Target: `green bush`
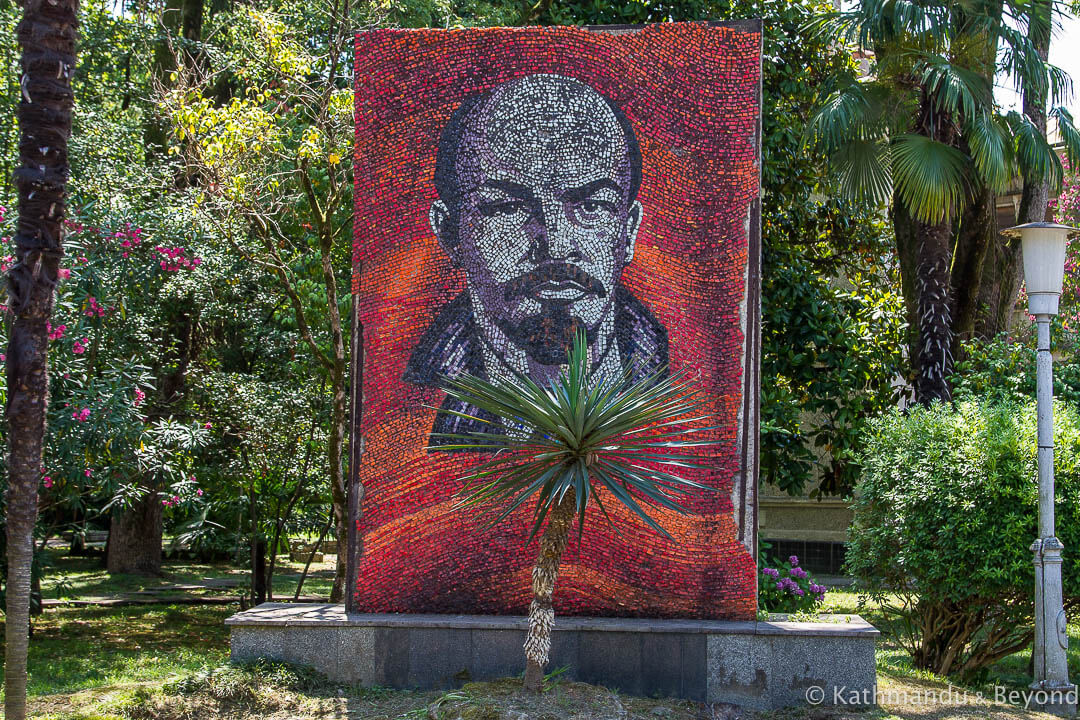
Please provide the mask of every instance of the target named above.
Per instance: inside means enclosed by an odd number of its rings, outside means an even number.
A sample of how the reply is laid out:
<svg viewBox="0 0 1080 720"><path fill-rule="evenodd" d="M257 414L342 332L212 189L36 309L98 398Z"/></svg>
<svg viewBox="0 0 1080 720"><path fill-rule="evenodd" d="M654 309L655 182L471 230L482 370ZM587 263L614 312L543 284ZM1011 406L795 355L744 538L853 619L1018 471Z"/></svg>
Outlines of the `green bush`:
<svg viewBox="0 0 1080 720"><path fill-rule="evenodd" d="M856 488L855 517L848 549L847 569L856 579L856 588L881 605L894 624L897 639L910 651L915 667L968 680L978 679L990 664L1032 643L1034 572L1030 547L1037 534L1036 414L1034 404L966 400L955 405L895 411L873 422L862 453L863 476ZM1075 607L1080 599L1080 573L1075 559L1080 547L1080 415L1072 406L1060 402L1055 408L1057 499L1057 534L1065 545L1064 586L1068 605Z"/></svg>
<svg viewBox="0 0 1080 720"><path fill-rule="evenodd" d="M950 378L954 399L961 400L979 398L1023 402L1036 396L1036 343L1034 322L1020 325L1009 333L1004 333L992 340L974 339L963 343L961 355ZM1052 346L1056 357L1054 365L1054 397L1080 409L1080 363L1076 362L1080 347L1080 336L1063 325L1059 317L1054 323L1052 334Z"/></svg>

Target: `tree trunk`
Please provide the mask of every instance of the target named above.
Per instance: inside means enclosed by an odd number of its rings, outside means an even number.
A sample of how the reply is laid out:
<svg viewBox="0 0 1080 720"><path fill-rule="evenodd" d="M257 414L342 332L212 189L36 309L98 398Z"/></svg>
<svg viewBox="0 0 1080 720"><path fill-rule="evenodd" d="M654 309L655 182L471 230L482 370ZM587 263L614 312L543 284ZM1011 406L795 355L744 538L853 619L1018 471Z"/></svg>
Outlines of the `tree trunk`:
<svg viewBox="0 0 1080 720"><path fill-rule="evenodd" d="M7 356L8 487L6 524L8 572L6 587L5 661L5 715L8 720L25 719L33 533L37 512L37 487L40 479L48 397L48 323L51 317L62 249L65 190L69 174L68 154L73 98L70 82L76 59L77 0L23 0L24 15L15 32L21 49L21 98L17 113L20 129L19 165L13 176L18 190L18 222L15 237L15 262L8 276L9 305L13 316Z"/></svg>
<svg viewBox="0 0 1080 720"><path fill-rule="evenodd" d="M908 361L913 368L918 357L919 338L917 309L918 301L915 279L918 260L918 250L917 225L894 191L891 216L894 230L895 245L900 267L901 285L907 323Z"/></svg>
<svg viewBox="0 0 1080 720"><path fill-rule="evenodd" d="M918 297L917 316L919 336L915 392L916 400L925 405L938 401L947 402L952 400L947 378L951 372L952 358L952 328L949 303L950 275L949 269L952 223L946 220L934 224L917 223L919 254L915 280Z"/></svg>
<svg viewBox="0 0 1080 720"><path fill-rule="evenodd" d="M106 561L107 571L111 574L121 573L151 575L161 575L163 525L161 500L156 492L149 491L129 508L125 508L112 515Z"/></svg>
<svg viewBox="0 0 1080 720"><path fill-rule="evenodd" d="M255 605L261 604L267 601L267 584L266 559L267 541L262 536L253 540L252 547L252 600Z"/></svg>
<svg viewBox="0 0 1080 720"><path fill-rule="evenodd" d="M347 430L346 353L344 331L338 300L337 282L333 266L333 231L327 219L329 215L328 210L326 215L320 214L320 244L323 278L327 293L328 311L334 353L331 366L332 415L328 443L328 455L331 492L335 523L337 549L334 580L330 599L334 604L344 601L348 563L348 496L343 461Z"/></svg>
<svg viewBox="0 0 1080 720"><path fill-rule="evenodd" d="M996 197L992 190L984 186L961 216L952 257L950 298L953 337L952 354L954 358L960 358L961 344L975 336L982 279L986 269L986 258L993 239L998 235L996 215Z"/></svg>
<svg viewBox="0 0 1080 720"><path fill-rule="evenodd" d="M523 688L528 692L541 693L545 666L549 657L554 620L552 596L562 557L568 544L570 531L576 508L576 496L568 493L551 511L547 526L540 541L540 548L532 573L532 588L534 597L530 605L528 634L524 646L526 658L526 668Z"/></svg>

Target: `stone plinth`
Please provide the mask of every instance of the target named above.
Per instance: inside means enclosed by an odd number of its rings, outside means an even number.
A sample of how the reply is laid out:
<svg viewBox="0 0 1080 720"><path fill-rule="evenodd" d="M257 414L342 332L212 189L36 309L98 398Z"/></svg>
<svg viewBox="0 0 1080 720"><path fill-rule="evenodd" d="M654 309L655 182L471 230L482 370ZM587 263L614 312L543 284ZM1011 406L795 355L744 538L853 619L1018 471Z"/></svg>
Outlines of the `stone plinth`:
<svg viewBox="0 0 1080 720"><path fill-rule="evenodd" d="M757 710L804 704L810 699L831 705L836 687L845 695L873 698L876 686L874 649L879 632L858 616L834 616L827 622L747 622L557 617L549 671L566 666L565 678L606 686L633 695L676 697L705 702L731 703ZM231 657L235 662L266 658L313 666L335 681L353 684L425 689L454 688L465 682L521 675L526 618L497 616L346 614L341 605L267 603L228 618L232 638Z"/></svg>

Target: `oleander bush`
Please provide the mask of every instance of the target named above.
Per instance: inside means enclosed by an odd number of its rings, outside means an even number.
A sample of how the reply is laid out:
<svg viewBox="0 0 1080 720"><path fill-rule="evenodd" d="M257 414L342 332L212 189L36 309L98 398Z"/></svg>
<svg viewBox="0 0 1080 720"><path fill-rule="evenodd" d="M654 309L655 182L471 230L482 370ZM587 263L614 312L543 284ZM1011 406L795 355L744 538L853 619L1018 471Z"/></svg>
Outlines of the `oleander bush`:
<svg viewBox="0 0 1080 720"><path fill-rule="evenodd" d="M1033 599L1034 573L1030 547L1038 532L1037 502L1036 415L1034 403L968 399L951 406L943 405L892 412L871 423L861 458L862 474L856 489L855 512L846 565L861 593L879 604L891 621L895 637L910 652L915 667L968 680L978 679L992 662L1030 646L1033 636ZM1057 533L1067 549L1063 568L1066 605L1075 609L1080 602L1080 571L1073 557L1080 548L1080 413L1069 403L1058 403L1055 408L1057 499Z"/></svg>

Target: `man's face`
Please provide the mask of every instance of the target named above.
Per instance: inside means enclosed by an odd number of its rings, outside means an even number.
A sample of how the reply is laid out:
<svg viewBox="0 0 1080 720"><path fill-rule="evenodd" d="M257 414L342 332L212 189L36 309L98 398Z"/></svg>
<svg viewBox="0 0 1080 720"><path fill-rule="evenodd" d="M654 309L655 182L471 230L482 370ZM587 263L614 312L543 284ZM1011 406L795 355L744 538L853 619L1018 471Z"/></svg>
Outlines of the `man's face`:
<svg viewBox="0 0 1080 720"><path fill-rule="evenodd" d="M473 297L481 302L485 316L537 361L550 365L564 363L566 350L579 327L593 333L613 308L613 294L624 266L631 260L641 213L641 205L629 197L630 168L626 138L613 112L601 96L578 82L556 76L544 75L524 78L497 89L491 98L474 109L465 123L455 165L461 202L457 214L457 243L446 247L456 265L464 268ZM432 207L432 224L445 244L444 223L455 215L439 201Z"/></svg>

